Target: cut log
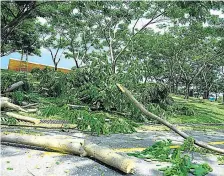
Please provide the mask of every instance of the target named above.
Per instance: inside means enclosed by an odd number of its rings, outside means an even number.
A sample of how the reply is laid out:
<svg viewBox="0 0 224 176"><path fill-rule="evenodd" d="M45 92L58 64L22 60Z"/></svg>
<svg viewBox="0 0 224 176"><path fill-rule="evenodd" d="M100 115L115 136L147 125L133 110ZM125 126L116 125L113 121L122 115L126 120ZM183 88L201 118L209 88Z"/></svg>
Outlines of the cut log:
<svg viewBox="0 0 224 176"><path fill-rule="evenodd" d="M33 113L38 111L38 109L27 109L28 114L29 113Z"/></svg>
<svg viewBox="0 0 224 176"><path fill-rule="evenodd" d="M13 84L8 88L4 91L6 92L10 92L16 89L24 84L24 82L23 81L19 81L19 82Z"/></svg>
<svg viewBox="0 0 224 176"><path fill-rule="evenodd" d="M142 113L146 115L148 117L152 119L156 120L162 124L166 126L172 130L179 135L186 139L186 138L190 137L189 135L181 131L167 121L152 113L146 110L144 106L134 98L134 97L129 90L124 87L120 84L117 84L117 86L121 91L121 92L125 94L128 99L139 109L140 109ZM224 154L224 149L214 147L205 143L201 141L195 140L194 138L194 143L199 146L203 148L207 149L220 153Z"/></svg>
<svg viewBox="0 0 224 176"><path fill-rule="evenodd" d="M127 157L121 155L116 153L112 150L111 149L96 145L97 144L90 143L86 143L86 140L84 144L84 149L87 153L88 156L95 158L104 163L111 166L116 168L124 172L125 173L132 173L134 172L135 164L136 161L134 159Z"/></svg>
<svg viewBox="0 0 224 176"><path fill-rule="evenodd" d="M10 102L9 103L10 99L6 97L1 97L1 101L0 104L1 108L9 108L19 111L28 112L28 111L22 108L21 107Z"/></svg>
<svg viewBox="0 0 224 176"><path fill-rule="evenodd" d="M38 104L39 103L34 103L32 104L28 104L21 107L25 108L33 106L37 106Z"/></svg>
<svg viewBox="0 0 224 176"><path fill-rule="evenodd" d="M7 142L12 143L23 144L32 146L36 146L54 150L54 151L58 151L62 153L67 153L74 154L82 156L86 156L86 153L83 148L84 140L85 139L63 139L63 140L55 138L51 136L48 137L44 136L23 135L22 135L14 133L8 134L1 133L1 142Z"/></svg>
<svg viewBox="0 0 224 176"><path fill-rule="evenodd" d="M78 105L66 104L72 109L86 109L90 110L90 108L88 106Z"/></svg>
<svg viewBox="0 0 224 176"><path fill-rule="evenodd" d="M31 117L24 116L14 113L10 112L6 112L6 114L7 116L15 118L15 119L29 122L36 124L39 124L40 123L40 119L38 119Z"/></svg>
<svg viewBox="0 0 224 176"><path fill-rule="evenodd" d="M52 136L48 137L44 136L23 135L15 133L11 133L7 134L1 133L1 142L13 143L20 144L42 147L63 153L67 153L74 154L82 156L86 156L93 157L106 164L116 168L126 173L131 173L135 170L136 162L137 160L132 158L128 156L123 156L117 153L110 149L96 145L97 144L90 143L83 139L62 139L56 138Z"/></svg>

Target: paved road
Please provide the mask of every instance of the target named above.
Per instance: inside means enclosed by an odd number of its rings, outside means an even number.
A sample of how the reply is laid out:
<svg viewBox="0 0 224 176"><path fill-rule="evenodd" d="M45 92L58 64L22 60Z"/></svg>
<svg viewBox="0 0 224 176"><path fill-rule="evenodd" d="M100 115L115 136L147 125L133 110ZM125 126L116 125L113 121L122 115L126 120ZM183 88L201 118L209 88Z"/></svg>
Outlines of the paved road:
<svg viewBox="0 0 224 176"><path fill-rule="evenodd" d="M101 175L108 176L119 176L124 174L118 171L90 158L84 158L72 155L61 154L54 152L48 152L32 148L28 148L23 146L19 147L3 145L1 147L1 166L2 176L78 176L87 176L92 175L97 176ZM152 145L155 141L165 139L171 139L176 144L180 143L184 140L174 133L165 131L156 131L127 134L118 134L106 136L91 136L71 129L69 132L63 132L56 130L35 130L29 129L30 132L40 132L44 134L61 137L68 136L72 138L77 137L85 138L100 145L112 148L131 148L146 147ZM165 163L161 166L161 163L155 161L149 162L142 161L138 165L138 169L134 175L138 176L143 175L163 175L157 169L169 164ZM218 165L216 156L210 154L205 156L194 154L194 160L199 163L208 162L212 167L214 171L209 176L224 176L224 166ZM224 131L214 132L187 132L196 138L206 142L217 141L224 141ZM16 128L12 129L2 128L2 131L12 131L17 130ZM220 148L224 148L224 145L219 145Z"/></svg>

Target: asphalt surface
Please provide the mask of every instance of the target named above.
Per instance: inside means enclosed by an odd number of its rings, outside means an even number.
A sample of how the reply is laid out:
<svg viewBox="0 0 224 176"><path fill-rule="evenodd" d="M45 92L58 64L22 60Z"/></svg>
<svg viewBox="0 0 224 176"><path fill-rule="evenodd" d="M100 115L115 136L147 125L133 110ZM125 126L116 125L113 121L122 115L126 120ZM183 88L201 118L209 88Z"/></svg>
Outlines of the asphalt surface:
<svg viewBox="0 0 224 176"><path fill-rule="evenodd" d="M113 176L128 175L119 171L91 158L81 157L73 155L62 154L55 152L44 151L40 148L36 148L21 145L13 146L2 143L1 146L1 176L91 176L89 175L98 176ZM59 130L50 130L42 129L40 130L28 129L27 132L35 132L60 138L68 137L71 138L84 138L97 144L103 146L115 149L124 148L139 148L151 146L156 141L164 139L171 139L176 144L181 144L183 139L174 133L165 131L148 131L129 134L117 134L106 136L94 136L74 130L63 132ZM162 175L162 172L158 171L159 168L169 165L168 163L163 163L155 161L146 162L141 159L137 166L135 174L128 174L137 176L144 175ZM217 156L210 154L203 155L199 154L194 154L194 161L197 163L201 163L208 162L213 169L213 172L208 175L212 176L224 176L224 165L217 165ZM224 131L214 132L189 131L187 133L198 139L199 139L205 142L209 142L224 141ZM2 132L7 131L16 131L20 128L1 128ZM224 144L220 145L216 145L216 147L224 148Z"/></svg>

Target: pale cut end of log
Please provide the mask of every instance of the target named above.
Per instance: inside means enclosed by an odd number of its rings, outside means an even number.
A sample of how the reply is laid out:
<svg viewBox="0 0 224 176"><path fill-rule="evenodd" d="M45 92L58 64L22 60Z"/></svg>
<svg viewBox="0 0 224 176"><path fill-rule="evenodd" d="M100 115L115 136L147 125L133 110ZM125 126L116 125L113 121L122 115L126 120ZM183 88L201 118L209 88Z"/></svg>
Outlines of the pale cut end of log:
<svg viewBox="0 0 224 176"><path fill-rule="evenodd" d="M116 84L119 89L124 93L125 91L122 86L122 85L118 83Z"/></svg>
<svg viewBox="0 0 224 176"><path fill-rule="evenodd" d="M38 119L31 117L24 116L14 113L10 112L6 112L6 115L14 118L20 120L30 122L35 124L39 124L40 123L40 119Z"/></svg>
<svg viewBox="0 0 224 176"><path fill-rule="evenodd" d="M13 84L8 88L7 88L5 92L10 92L16 89L24 84L24 82L22 81L18 81L20 82L17 82Z"/></svg>
<svg viewBox="0 0 224 176"><path fill-rule="evenodd" d="M108 148L107 148L91 143L87 144L84 144L84 148L88 155L89 156L97 159L108 165L109 165L122 171L125 173L133 173L135 168L135 159L133 159L127 156L123 156L119 154Z"/></svg>
<svg viewBox="0 0 224 176"><path fill-rule="evenodd" d="M7 100L4 96L4 100L2 97L1 100L0 104L1 108L8 108L19 111L28 112L28 111L24 109L19 106L9 102L9 100Z"/></svg>
<svg viewBox="0 0 224 176"><path fill-rule="evenodd" d="M39 110L37 109L27 109L27 112L32 113L37 112Z"/></svg>

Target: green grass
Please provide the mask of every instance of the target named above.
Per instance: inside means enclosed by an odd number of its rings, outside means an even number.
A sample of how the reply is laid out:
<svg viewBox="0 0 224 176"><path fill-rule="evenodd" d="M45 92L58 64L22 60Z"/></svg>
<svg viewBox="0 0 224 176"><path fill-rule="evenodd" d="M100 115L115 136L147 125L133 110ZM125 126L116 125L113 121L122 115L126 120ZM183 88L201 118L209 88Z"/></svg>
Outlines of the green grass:
<svg viewBox="0 0 224 176"><path fill-rule="evenodd" d="M183 104L188 107L194 110L195 114L196 115L189 116L183 115L169 116L168 120L172 123L193 123L197 124L204 123L224 123L224 105L221 104L217 102L211 102L207 100L200 100L196 98L190 98L189 100L185 100L183 97L179 96L172 96L176 104Z"/></svg>

